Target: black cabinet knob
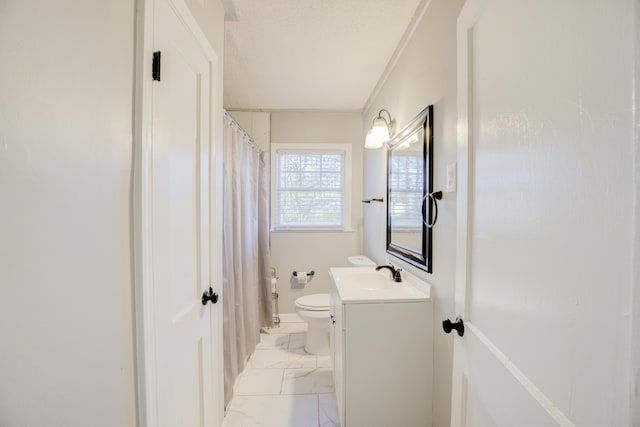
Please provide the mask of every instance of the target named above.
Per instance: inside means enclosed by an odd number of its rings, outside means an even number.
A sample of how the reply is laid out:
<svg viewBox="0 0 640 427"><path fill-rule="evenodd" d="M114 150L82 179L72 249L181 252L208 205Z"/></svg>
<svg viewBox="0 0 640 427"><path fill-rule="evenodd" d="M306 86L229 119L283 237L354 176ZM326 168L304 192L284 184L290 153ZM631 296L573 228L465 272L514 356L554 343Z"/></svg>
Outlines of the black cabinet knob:
<svg viewBox="0 0 640 427"><path fill-rule="evenodd" d="M203 293L202 298L202 305L206 305L211 300L212 304L216 304L218 300L219 297L217 293L214 293L212 287L209 287L208 292L206 291Z"/></svg>
<svg viewBox="0 0 640 427"><path fill-rule="evenodd" d="M443 329L445 333L449 334L452 330L456 330L458 334L461 338L464 334L464 323L462 318L458 317L457 317L455 322L451 322L449 319L445 319L442 323Z"/></svg>

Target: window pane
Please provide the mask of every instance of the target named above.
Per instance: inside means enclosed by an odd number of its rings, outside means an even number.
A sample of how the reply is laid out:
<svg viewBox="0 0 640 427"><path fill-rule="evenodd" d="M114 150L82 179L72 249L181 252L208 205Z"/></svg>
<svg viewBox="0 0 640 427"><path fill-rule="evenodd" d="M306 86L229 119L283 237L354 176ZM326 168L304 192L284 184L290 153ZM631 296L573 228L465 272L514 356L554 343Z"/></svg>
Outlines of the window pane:
<svg viewBox="0 0 640 427"><path fill-rule="evenodd" d="M321 187L327 189L339 189L343 187L342 178L342 173L338 173L324 172L321 177Z"/></svg>
<svg viewBox="0 0 640 427"><path fill-rule="evenodd" d="M389 207L391 215L393 219L393 227L404 228L402 227L413 228L422 228L422 192L407 192L391 191L390 196Z"/></svg>
<svg viewBox="0 0 640 427"><path fill-rule="evenodd" d="M296 188L300 187L300 174L296 172L283 172L279 174L279 179L278 186L281 188Z"/></svg>
<svg viewBox="0 0 640 427"><path fill-rule="evenodd" d="M389 183L390 187L389 204L390 213L393 218L393 227L401 228L405 227L410 228L418 228L422 227L422 207L423 201L422 194L424 182L424 178L422 169L423 157L419 155L406 155L398 154L391 157Z"/></svg>
<svg viewBox="0 0 640 427"><path fill-rule="evenodd" d="M304 159L303 163L305 172L312 171L321 171L323 162L323 154L308 154L304 155Z"/></svg>
<svg viewBox="0 0 640 427"><path fill-rule="evenodd" d="M289 151L277 153L276 191L274 195L275 215L273 219L275 227L339 227L343 226L345 154L341 153L297 152Z"/></svg>
<svg viewBox="0 0 640 427"><path fill-rule="evenodd" d="M279 164L280 170L296 171L301 169L300 161L301 163L300 155L296 153L280 153L279 156Z"/></svg>
<svg viewBox="0 0 640 427"><path fill-rule="evenodd" d="M333 154L327 154L323 156L323 162L322 169L326 171L335 171L340 172L342 168L343 159L343 155Z"/></svg>
<svg viewBox="0 0 640 427"><path fill-rule="evenodd" d="M302 172L300 182L301 183L300 187L303 188L308 189L321 188L320 182L321 172Z"/></svg>
<svg viewBox="0 0 640 427"><path fill-rule="evenodd" d="M276 224L280 226L340 226L342 223L342 205L343 193L340 191L279 191L276 202L278 209L276 213L277 217Z"/></svg>

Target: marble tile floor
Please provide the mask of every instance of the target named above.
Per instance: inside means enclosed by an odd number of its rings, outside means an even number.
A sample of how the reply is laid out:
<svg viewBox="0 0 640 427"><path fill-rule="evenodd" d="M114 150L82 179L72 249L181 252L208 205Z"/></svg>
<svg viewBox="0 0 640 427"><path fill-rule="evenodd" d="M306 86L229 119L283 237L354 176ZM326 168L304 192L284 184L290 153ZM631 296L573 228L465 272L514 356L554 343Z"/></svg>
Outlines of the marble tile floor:
<svg viewBox="0 0 640 427"><path fill-rule="evenodd" d="M266 330L261 336L261 341L249 359L247 366L237 379L234 388L234 395L226 414L223 427L339 427L338 415L329 356L314 356L304 352L304 334L307 324L303 322L282 322L280 326Z"/></svg>

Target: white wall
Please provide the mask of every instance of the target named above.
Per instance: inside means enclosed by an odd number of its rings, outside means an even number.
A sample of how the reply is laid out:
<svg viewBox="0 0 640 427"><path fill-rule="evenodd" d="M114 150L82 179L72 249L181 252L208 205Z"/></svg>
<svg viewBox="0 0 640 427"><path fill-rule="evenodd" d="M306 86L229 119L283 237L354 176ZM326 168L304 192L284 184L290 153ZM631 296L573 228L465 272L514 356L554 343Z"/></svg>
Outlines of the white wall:
<svg viewBox="0 0 640 427"><path fill-rule="evenodd" d="M3 59L0 69L0 304L0 426L136 426L136 401L132 267L131 187L135 1L62 0L56 2L5 0L0 3L0 50ZM188 0L192 9L219 52L223 42L222 9L218 1ZM222 93L214 94L214 105L221 105Z"/></svg>
<svg viewBox="0 0 640 427"><path fill-rule="evenodd" d="M271 112L271 143L329 143L352 144L352 232L271 232L271 248L272 264L276 269L280 278L278 284L280 313L293 313L295 299L303 295L328 292L329 280L328 269L333 266L345 266L347 256L361 253L362 219L362 148L363 141L362 130L362 118L360 112ZM290 282L293 270L304 271L315 270L315 277L305 287L300 288Z"/></svg>
<svg viewBox="0 0 640 427"><path fill-rule="evenodd" d="M0 425L13 426L128 426L135 425L134 342L131 267L130 181L131 177L133 71L134 50L134 3L126 0L103 1L69 0L50 2L14 0L0 4L0 51L3 57L0 72L0 196L0 334L2 345L0 362Z"/></svg>
<svg viewBox="0 0 640 427"><path fill-rule="evenodd" d="M445 190L447 165L456 161L457 154L456 143L456 19L463 4L463 0L432 0L421 3L428 6L422 19L418 21L414 32L381 86L372 95L363 114L363 126L367 130L380 109L387 108L396 122L398 131L429 104L434 104L434 190ZM453 346L451 337L442 333L439 325L442 319L454 315L454 310L456 194L444 194L443 200L439 202L439 217L433 232L433 274L427 274L391 256L390 260L432 283L435 296L434 312L436 329L434 333L434 349L433 420L436 427L448 426L450 418L450 400ZM385 205L373 205L364 210L364 253L380 264L390 258L386 252L386 202ZM382 195L386 198L386 150L364 150L364 198Z"/></svg>

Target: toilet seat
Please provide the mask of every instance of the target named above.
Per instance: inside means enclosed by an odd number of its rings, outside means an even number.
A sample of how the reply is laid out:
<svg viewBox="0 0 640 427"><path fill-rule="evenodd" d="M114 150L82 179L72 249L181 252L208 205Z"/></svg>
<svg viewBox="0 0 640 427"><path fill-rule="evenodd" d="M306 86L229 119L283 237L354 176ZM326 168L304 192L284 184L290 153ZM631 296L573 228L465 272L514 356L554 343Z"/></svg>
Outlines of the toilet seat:
<svg viewBox="0 0 640 427"><path fill-rule="evenodd" d="M295 303L296 307L306 310L313 311L328 311L330 302L328 294L310 294L296 299Z"/></svg>

